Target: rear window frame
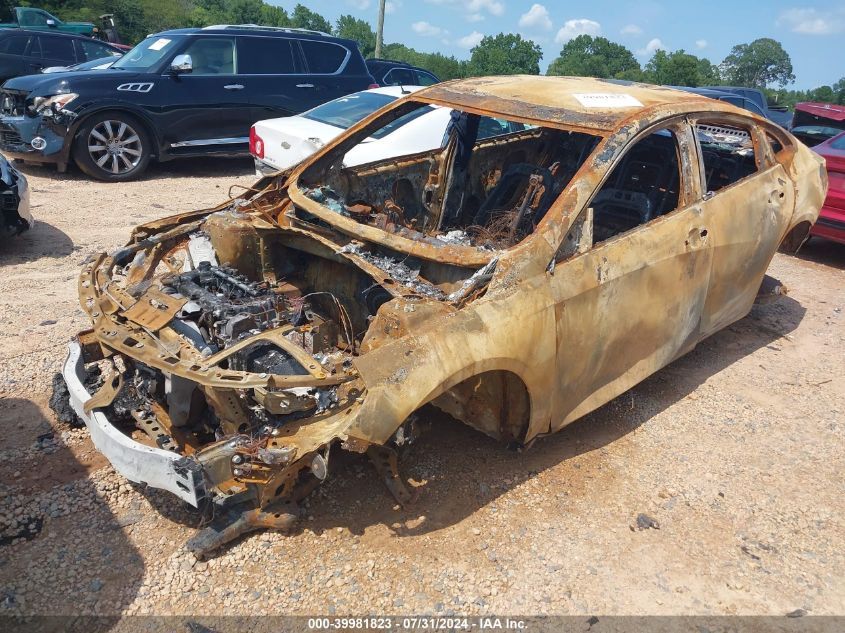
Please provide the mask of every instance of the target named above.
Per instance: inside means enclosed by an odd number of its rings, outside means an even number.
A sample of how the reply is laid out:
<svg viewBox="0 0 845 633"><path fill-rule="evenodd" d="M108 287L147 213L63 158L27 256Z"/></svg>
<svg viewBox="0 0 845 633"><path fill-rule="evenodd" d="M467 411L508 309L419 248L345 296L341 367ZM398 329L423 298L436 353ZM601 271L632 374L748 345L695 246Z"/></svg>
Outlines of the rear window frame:
<svg viewBox="0 0 845 633"><path fill-rule="evenodd" d="M343 74L352 56L352 51L347 47L337 42L314 39L296 38L305 70L304 74L322 76L335 76ZM301 45L305 42L321 45L325 45L336 46L344 51L344 57L336 70L330 73L324 73L312 71L309 63L309 59L304 47Z"/></svg>

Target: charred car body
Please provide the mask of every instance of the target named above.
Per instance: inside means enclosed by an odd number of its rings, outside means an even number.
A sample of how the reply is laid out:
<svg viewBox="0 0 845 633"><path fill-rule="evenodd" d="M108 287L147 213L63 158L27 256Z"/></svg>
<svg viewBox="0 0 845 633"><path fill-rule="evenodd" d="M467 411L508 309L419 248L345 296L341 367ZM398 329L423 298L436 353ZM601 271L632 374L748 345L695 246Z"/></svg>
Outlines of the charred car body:
<svg viewBox="0 0 845 633"><path fill-rule="evenodd" d="M72 343L64 371L74 408L90 428L94 443L128 479L171 491L189 503L233 509L234 523L200 533L191 547L202 553L248 528L289 525L298 499L327 476L331 450L367 452L400 503L410 497L397 471L396 448L413 437L413 413L428 402L504 443L524 444L559 429L626 390L749 311L771 258L781 243L797 248L816 218L825 193L824 164L783 129L729 105L667 89L573 78L504 77L462 80L425 88L374 113L290 171L260 180L250 191L216 208L175 216L139 226L125 248L91 259L79 277L80 302L94 324ZM454 109L445 147L346 168L344 154L379 129L432 104ZM478 120L484 116L522 123L518 132L478 141ZM118 397L133 401L130 414L116 420L111 403ZM86 370L98 366L101 387L86 386Z"/></svg>

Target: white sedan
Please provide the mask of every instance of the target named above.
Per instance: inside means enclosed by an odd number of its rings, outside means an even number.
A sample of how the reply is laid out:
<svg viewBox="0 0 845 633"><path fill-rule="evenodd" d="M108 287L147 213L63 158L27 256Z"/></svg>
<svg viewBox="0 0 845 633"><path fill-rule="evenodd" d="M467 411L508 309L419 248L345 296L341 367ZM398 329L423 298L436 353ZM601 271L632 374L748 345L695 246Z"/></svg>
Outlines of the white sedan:
<svg viewBox="0 0 845 633"><path fill-rule="evenodd" d="M274 173L298 163L365 117L403 96L419 90L421 86L389 86L350 94L318 106L299 115L255 122L250 131L250 153L254 156L257 176ZM451 116L451 109L437 106L429 106L416 110L393 121L348 152L343 163L349 167L397 156L440 148ZM523 124L482 117L479 128L478 139L524 130Z"/></svg>

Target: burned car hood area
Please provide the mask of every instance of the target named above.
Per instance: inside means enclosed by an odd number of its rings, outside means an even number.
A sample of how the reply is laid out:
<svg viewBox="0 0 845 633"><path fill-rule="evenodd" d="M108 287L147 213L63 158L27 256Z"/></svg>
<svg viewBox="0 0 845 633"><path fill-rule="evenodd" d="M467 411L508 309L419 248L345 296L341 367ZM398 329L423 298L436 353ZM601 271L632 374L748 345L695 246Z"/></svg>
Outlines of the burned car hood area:
<svg viewBox="0 0 845 633"><path fill-rule="evenodd" d="M72 405L114 467L131 480L170 491L195 506L216 508L217 520L188 544L200 556L250 528L288 528L298 516L296 503L330 474L333 450L367 453L400 504L412 498L398 472L397 449L415 438L414 412L429 403L498 440L519 447L593 410L689 350L701 339L747 314L772 255L787 235L811 225L823 198L818 162L786 133L729 105L670 90L587 79L504 77L449 82L419 91L364 119L301 165L257 182L252 189L214 209L174 216L139 226L126 247L88 260L79 279L80 303L94 326L76 338L64 369ZM452 107L452 119L440 149L346 167L343 158L351 148L386 127L400 124L432 105ZM704 196L706 169L720 176L715 197ZM737 219L733 195L750 209L747 221Z"/></svg>

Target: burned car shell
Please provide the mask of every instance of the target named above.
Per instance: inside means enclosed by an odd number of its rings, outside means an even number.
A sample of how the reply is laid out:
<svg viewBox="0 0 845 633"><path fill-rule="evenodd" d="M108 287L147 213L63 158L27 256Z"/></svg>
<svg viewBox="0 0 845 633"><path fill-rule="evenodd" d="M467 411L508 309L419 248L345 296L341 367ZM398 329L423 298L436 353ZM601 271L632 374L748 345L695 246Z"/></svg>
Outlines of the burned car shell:
<svg viewBox="0 0 845 633"><path fill-rule="evenodd" d="M0 156L0 212L2 216L0 223L0 238L15 236L31 228L34 222L30 210L29 187L25 176L15 169L5 157Z"/></svg>
<svg viewBox="0 0 845 633"><path fill-rule="evenodd" d="M307 478L324 479L331 445L370 454L397 499L406 499L391 449L408 437L407 420L429 402L494 438L522 444L559 429L616 396L694 347L696 343L748 313L772 256L782 243L795 248L804 240L824 199L823 163L781 128L731 106L674 90L580 78L502 77L460 80L426 88L368 117L290 172L263 179L244 195L213 209L170 217L138 227L125 249L90 260L80 276L80 300L94 327L73 343L64 370L74 408L90 428L94 442L127 478L169 490L196 506L205 498L223 506L243 501L260 509L297 497L293 492ZM318 202L302 178L353 136L409 100L451 107L465 112L596 135L598 143L531 234L507 249L489 250L386 231L351 219ZM256 298L267 283L283 286L287 274L308 277L291 296L294 308L304 296L328 294L335 298L340 330L366 328L364 336L339 345L345 361L328 369L321 353L307 353L291 343L326 321L297 326L291 321L245 338L220 351L198 349L195 335L176 329L174 317L190 298L169 289L189 275L213 274L246 287ZM657 129L669 129L677 140L681 183L676 211L593 245L591 200L632 144ZM222 430L206 445L175 441L164 450L132 439L110 422L104 412L134 363L166 375L170 398L177 379L202 391ZM714 195L707 191L694 130L698 118L747 127L758 171ZM300 365L288 374L235 370L234 354L267 337ZM366 250L371 246L423 262L433 270L447 271L437 286ZM209 236L221 269L208 264L183 272L198 230ZM122 359L93 398L83 383L85 363ZM144 415L173 432L179 402L161 396ZM262 430L243 424L244 410L286 413L285 422ZM293 394L332 403L296 415ZM280 272L288 261L306 261L307 271ZM362 307L373 287L383 294L372 306ZM272 518L251 516L252 525L273 526Z"/></svg>

